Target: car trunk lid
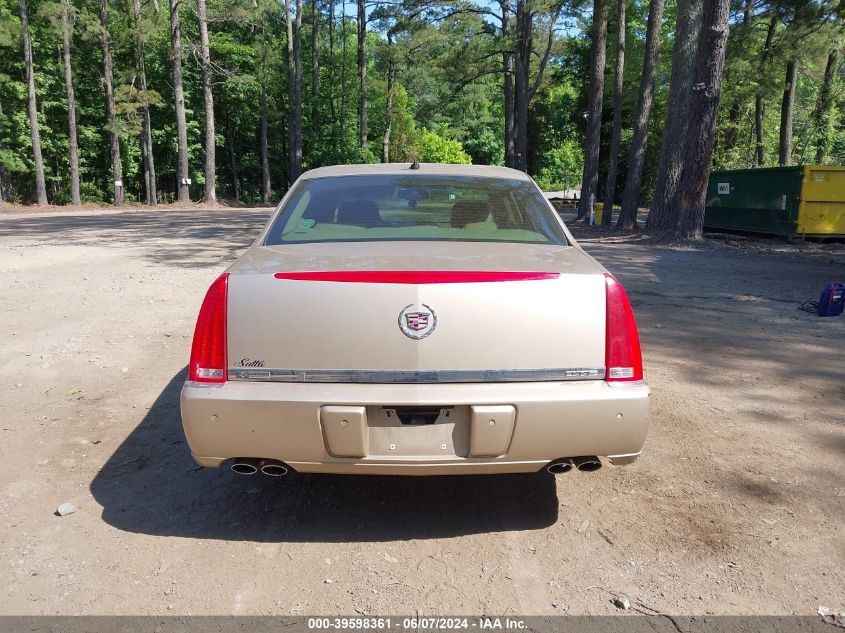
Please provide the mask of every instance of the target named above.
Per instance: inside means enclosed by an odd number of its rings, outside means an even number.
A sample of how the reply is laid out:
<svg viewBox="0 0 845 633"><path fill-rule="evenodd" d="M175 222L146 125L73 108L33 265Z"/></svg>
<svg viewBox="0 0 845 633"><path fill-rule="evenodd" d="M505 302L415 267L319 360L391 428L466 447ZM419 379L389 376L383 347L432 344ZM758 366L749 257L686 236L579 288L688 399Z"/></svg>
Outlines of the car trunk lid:
<svg viewBox="0 0 845 633"><path fill-rule="evenodd" d="M228 357L232 378L308 381L413 382L572 379L603 377L605 336L605 285L602 268L577 248L515 244L370 242L253 247L232 267L228 293Z"/></svg>

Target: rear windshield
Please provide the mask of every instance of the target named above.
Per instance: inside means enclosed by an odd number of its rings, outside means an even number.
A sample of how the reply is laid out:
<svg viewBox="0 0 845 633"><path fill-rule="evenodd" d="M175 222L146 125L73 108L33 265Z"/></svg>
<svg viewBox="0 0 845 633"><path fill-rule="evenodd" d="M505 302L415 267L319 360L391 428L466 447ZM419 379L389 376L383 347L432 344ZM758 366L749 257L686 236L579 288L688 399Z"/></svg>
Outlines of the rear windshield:
<svg viewBox="0 0 845 633"><path fill-rule="evenodd" d="M413 174L409 175L364 175L300 180L295 186L290 197L272 225L264 244L347 241L414 241L427 240L511 242L565 245L567 241L560 224L542 195L532 183L516 179Z"/></svg>

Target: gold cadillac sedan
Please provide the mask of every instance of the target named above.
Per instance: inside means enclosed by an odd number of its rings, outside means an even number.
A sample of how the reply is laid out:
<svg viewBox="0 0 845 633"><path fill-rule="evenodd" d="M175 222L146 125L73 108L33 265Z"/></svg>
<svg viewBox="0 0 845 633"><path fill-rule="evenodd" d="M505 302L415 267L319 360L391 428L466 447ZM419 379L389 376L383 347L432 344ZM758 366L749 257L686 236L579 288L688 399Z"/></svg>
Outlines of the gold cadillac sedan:
<svg viewBox="0 0 845 633"><path fill-rule="evenodd" d="M601 457L616 465L630 464L639 456L647 433L649 388L644 380L638 333L629 300L621 284L578 245L533 181L521 172L505 168L414 163L326 167L307 172L291 188L254 244L211 285L199 312L190 359L189 376L181 392L182 423L195 461L207 467L229 464L236 473L281 476L289 471L358 474L427 475L591 471L602 467Z"/></svg>

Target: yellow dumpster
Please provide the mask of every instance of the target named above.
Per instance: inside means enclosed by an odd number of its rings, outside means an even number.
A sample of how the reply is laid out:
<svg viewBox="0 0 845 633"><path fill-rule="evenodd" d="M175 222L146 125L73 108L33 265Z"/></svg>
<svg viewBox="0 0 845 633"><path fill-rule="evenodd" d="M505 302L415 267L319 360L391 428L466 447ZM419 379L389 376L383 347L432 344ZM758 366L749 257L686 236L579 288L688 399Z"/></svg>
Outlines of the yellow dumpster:
<svg viewBox="0 0 845 633"><path fill-rule="evenodd" d="M796 234L800 235L813 236L845 236L845 166L821 166L809 165L805 167L804 179L799 206Z"/></svg>

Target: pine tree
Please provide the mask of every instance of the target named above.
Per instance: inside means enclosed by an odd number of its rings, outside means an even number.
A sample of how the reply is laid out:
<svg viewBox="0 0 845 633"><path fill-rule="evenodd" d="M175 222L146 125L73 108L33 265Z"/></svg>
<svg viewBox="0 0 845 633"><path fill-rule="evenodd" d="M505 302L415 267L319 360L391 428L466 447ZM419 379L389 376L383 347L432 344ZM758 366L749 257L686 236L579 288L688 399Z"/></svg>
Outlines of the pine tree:
<svg viewBox="0 0 845 633"><path fill-rule="evenodd" d="M113 199L116 206L123 205L123 193L124 189L122 177L121 151L116 119L114 89L113 62L111 50L111 36L109 32L109 25L107 0L98 0L99 17L101 29L101 41L103 56L103 83L105 91L107 118L107 129L109 133L112 170L113 190Z"/></svg>
<svg viewBox="0 0 845 633"><path fill-rule="evenodd" d="M683 173L679 186L679 204L675 233L676 237L684 239L701 239L703 231L706 189L711 168L715 136L716 119L721 96L725 54L729 30L730 0L704 0L695 77L690 107L690 123L684 143L686 156Z"/></svg>
<svg viewBox="0 0 845 633"><path fill-rule="evenodd" d="M18 0L19 12L21 23L27 86L27 106L29 117L35 172L36 199L39 206L45 206L48 202L46 192L45 178L40 136L40 128L38 118L38 109L36 93L31 35L29 27L26 0Z"/></svg>
<svg viewBox="0 0 845 633"><path fill-rule="evenodd" d="M177 152L178 156L177 169L177 198L179 202L184 204L190 202L187 129L182 69L181 25L179 11L180 0L170 0L171 60L175 99L175 108L177 127Z"/></svg>
<svg viewBox="0 0 845 633"><path fill-rule="evenodd" d="M690 111L701 24L701 4L696 0L678 0L676 33L673 51L671 77L655 192L649 215L648 229L664 232L674 229L678 199L678 187L683 170L686 148L678 139L685 139L690 121Z"/></svg>
<svg viewBox="0 0 845 633"><path fill-rule="evenodd" d="M635 120L634 134L631 145L625 189L617 226L627 231L637 229L637 215L644 164L649 121L652 108L656 66L659 49L660 32L665 0L651 0L649 6L649 14L642 76L641 80L637 114Z"/></svg>
<svg viewBox="0 0 845 633"><path fill-rule="evenodd" d="M61 13L63 48L63 59L68 115L68 131L71 186L71 203L78 206L81 202L79 172L78 147L75 99L71 58L71 36L69 20L69 0L61 0Z"/></svg>
<svg viewBox="0 0 845 633"><path fill-rule="evenodd" d="M608 4L607 0L594 0L594 4L589 74L587 125L584 146L584 163L581 196L578 207L578 221L587 217L597 189L604 80L604 73L606 54Z"/></svg>
<svg viewBox="0 0 845 633"><path fill-rule="evenodd" d="M613 123L609 156L607 178L603 203L602 226L610 226L612 222L619 158L619 150L621 134L623 101L626 27L626 10L627 0L618 0L617 11L617 43L614 86L613 109Z"/></svg>
<svg viewBox="0 0 845 633"><path fill-rule="evenodd" d="M209 203L215 203L217 198L216 193L216 142L214 112L214 102L212 88L212 72L209 47L208 22L206 0L198 0L198 16L200 39L200 46L202 73L202 84L204 101L205 119L205 201Z"/></svg>

